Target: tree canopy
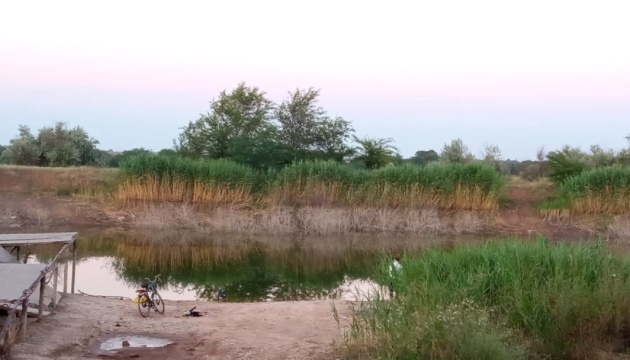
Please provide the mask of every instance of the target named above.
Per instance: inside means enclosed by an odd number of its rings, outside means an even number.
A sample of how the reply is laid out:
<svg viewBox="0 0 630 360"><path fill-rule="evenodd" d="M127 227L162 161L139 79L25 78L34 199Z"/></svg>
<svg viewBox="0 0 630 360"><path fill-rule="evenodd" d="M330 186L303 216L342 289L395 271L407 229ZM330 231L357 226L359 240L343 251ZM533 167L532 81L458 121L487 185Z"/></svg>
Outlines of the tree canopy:
<svg viewBox="0 0 630 360"><path fill-rule="evenodd" d="M84 129L80 127L69 128L65 122L58 122L54 126L41 128L35 137L28 126L20 125L17 136L10 140L10 144L2 153L1 158L3 163L18 165L63 166L96 165L99 153L96 147L98 141L90 137Z"/></svg>
<svg viewBox="0 0 630 360"><path fill-rule="evenodd" d="M241 82L233 91L222 91L217 99L210 101L210 111L184 127L176 142L175 149L180 154L191 157L213 159L228 158L261 169L279 167L297 160L308 159L332 159L340 161L352 153L352 148L347 143L353 130L349 122L339 117L331 118L322 107L318 105L319 91L312 88L306 90L298 89L289 93L289 97L277 105L268 99L265 93L256 87L250 87Z"/></svg>

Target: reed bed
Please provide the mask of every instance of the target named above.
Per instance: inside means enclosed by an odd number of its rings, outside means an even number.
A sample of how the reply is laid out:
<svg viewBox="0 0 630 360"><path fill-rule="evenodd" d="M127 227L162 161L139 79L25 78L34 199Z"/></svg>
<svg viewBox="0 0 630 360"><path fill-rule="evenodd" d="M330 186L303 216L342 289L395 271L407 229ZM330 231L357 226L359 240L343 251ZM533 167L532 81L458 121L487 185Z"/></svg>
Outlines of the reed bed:
<svg viewBox="0 0 630 360"><path fill-rule="evenodd" d="M260 174L245 166L226 160L200 161L170 156L142 155L130 159L121 164L121 169L120 173L121 181L116 195L119 200L135 200L158 201L187 202L236 205L241 204L250 204L253 200L253 194L260 181Z"/></svg>
<svg viewBox="0 0 630 360"><path fill-rule="evenodd" d="M142 155L121 164L121 179L117 194L118 200L131 200L163 201L242 206L340 207L413 208L435 208L449 210L489 210L497 208L504 178L490 167L480 164L432 164L426 167L411 165L393 166L375 170L359 169L332 161L320 161L298 162L280 170L263 174L245 166L224 160L202 161L155 155Z"/></svg>
<svg viewBox="0 0 630 360"><path fill-rule="evenodd" d="M230 207L220 207L205 213L199 212L189 205L159 204L146 206L133 220L134 226L139 228L165 230L172 229L190 229L200 231L227 232L245 234L281 234L320 235L340 235L362 233L413 234L471 234L481 232L488 223L488 218L476 212L465 211L454 214L440 214L436 209L351 208L313 207L306 206L298 208L279 206L264 210L246 210Z"/></svg>
<svg viewBox="0 0 630 360"><path fill-rule="evenodd" d="M282 169L274 181L270 181L269 202L275 205L384 207L397 208L421 208L432 207L451 210L486 210L495 209L498 205L499 194L504 184L504 179L491 168L480 164L432 164L426 167L411 165L393 166L371 171L356 169L334 162L300 162Z"/></svg>
<svg viewBox="0 0 630 360"><path fill-rule="evenodd" d="M450 249L431 249L419 255L403 258L403 272L392 279L387 270L390 260L384 261L379 277L381 282L394 284L398 295L393 301L379 298L356 309L350 332L346 335L345 348L350 358L411 359L530 359L534 358L557 359L595 358L598 352L627 351L627 334L630 327L630 265L626 259L614 256L600 243L553 244L541 237L535 242L525 242L512 239L475 246L458 245Z"/></svg>
<svg viewBox="0 0 630 360"><path fill-rule="evenodd" d="M558 187L555 198L543 204L541 209L543 213L553 214L554 210L561 209L567 209L573 215L607 214L612 215L626 214L630 212L630 167L611 166L589 170L569 178Z"/></svg>

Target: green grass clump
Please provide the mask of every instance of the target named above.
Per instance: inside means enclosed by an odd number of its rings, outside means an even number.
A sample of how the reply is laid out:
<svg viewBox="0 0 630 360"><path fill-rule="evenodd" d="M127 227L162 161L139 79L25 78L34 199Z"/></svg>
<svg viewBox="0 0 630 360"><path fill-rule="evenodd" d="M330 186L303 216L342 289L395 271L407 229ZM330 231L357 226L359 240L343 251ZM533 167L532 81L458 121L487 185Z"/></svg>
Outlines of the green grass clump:
<svg viewBox="0 0 630 360"><path fill-rule="evenodd" d="M378 207L402 207L406 208L433 207L448 209L494 209L498 204L499 193L504 184L504 178L490 167L480 164L432 164L425 167L409 164L385 167L377 170L358 169L332 161L298 162L278 172L274 179L270 180L270 198L272 203L287 205L328 205Z"/></svg>
<svg viewBox="0 0 630 360"><path fill-rule="evenodd" d="M261 185L261 174L246 166L227 160L212 160L208 161L170 156L149 154L135 156L120 164L120 185L118 191L118 198L124 200L137 200L180 201L222 204L242 204L252 202L252 194Z"/></svg>
<svg viewBox="0 0 630 360"><path fill-rule="evenodd" d="M564 208L568 209L575 214L622 214L630 212L630 167L611 166L589 170L568 178L558 186L555 198L543 205L543 209Z"/></svg>
<svg viewBox="0 0 630 360"><path fill-rule="evenodd" d="M157 155L138 155L120 164L120 180L117 195L122 200L180 201L223 204L263 203L268 205L295 206L338 206L361 207L416 208L428 207L446 209L488 210L498 207L499 195L504 184L504 177L489 167L480 163L466 164L434 164L424 167L413 165L390 166L376 170L367 170L332 161L305 161L297 162L278 171L263 173L228 160L216 160L208 161Z"/></svg>
<svg viewBox="0 0 630 360"><path fill-rule="evenodd" d="M452 249L432 249L418 256L403 259L403 274L394 282L399 294L394 300L378 299L356 314L347 341L348 354L388 359L474 359L539 358L558 359L589 358L596 350L609 351L624 350L630 323L630 267L627 260L609 255L602 244L552 244L541 238L535 243L512 240L501 242L489 242L480 246L457 246ZM388 273L384 270L380 276L382 282L389 283Z"/></svg>

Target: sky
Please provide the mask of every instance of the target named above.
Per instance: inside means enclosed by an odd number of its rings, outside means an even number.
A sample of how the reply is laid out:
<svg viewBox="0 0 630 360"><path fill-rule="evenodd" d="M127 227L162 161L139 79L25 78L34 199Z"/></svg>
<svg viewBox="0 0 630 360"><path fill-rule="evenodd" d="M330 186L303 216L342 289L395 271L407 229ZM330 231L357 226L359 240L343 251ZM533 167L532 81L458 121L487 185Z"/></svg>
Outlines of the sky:
<svg viewBox="0 0 630 360"><path fill-rule="evenodd" d="M291 90L313 87L321 90L320 104L329 114L350 120L359 137L390 138L406 158L421 150L441 150L445 144L458 137L479 157L485 145L498 145L506 159L534 159L538 149L555 150L566 144L587 150L592 143L617 150L629 146L624 137L630 134L630 49L628 45L630 1L535 0L525 1L397 1L342 0L298 1L265 0L261 1L5 1L0 6L0 144L7 145L21 123L35 130L59 121L82 127L100 142L99 148L119 151L142 147L156 151L171 147L181 128L209 110L209 102L223 90L231 90L241 82L261 88L275 102L283 101Z"/></svg>

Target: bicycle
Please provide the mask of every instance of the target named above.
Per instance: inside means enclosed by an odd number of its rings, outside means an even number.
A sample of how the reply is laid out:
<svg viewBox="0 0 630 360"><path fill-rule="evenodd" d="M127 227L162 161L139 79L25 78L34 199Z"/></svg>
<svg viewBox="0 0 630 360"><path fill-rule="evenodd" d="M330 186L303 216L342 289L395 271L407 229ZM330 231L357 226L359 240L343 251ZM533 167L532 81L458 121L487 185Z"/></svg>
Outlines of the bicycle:
<svg viewBox="0 0 630 360"><path fill-rule="evenodd" d="M138 297L138 309L142 317L148 317L150 313L151 309L161 314L164 314L165 308L164 303L160 295L157 290L157 284L160 280L160 275L156 275L152 281L148 278L146 279L148 282L141 284L141 289L136 290Z"/></svg>

